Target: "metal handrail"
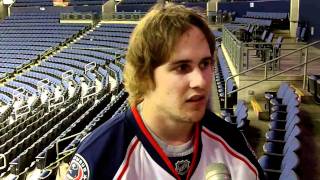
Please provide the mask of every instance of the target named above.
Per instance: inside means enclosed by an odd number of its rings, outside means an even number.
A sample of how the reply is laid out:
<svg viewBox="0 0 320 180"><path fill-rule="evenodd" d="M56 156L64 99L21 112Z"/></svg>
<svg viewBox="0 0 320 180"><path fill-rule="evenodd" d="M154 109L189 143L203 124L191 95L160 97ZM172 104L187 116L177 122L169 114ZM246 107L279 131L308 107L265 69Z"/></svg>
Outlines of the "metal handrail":
<svg viewBox="0 0 320 180"><path fill-rule="evenodd" d="M75 134L62 138L58 139L56 143L56 152L57 156L56 159L58 159L61 157L59 156L65 153L69 151L64 151L64 150L61 152L59 152L59 143L70 139L75 137L83 133L81 132Z"/></svg>
<svg viewBox="0 0 320 180"><path fill-rule="evenodd" d="M311 59L313 60L307 61L307 55L305 58L305 62L303 63L301 63L290 68L275 74L269 77L267 77L267 64L274 62L282 58L290 55L314 45L319 44L320 44L320 41L316 41L307 45L297 49L291 52L280 56L253 67L239 73L235 75L230 76L225 80L224 99L225 100L224 105L225 109L227 106L227 96L231 94L247 88L274 77L284 73L293 69L307 64L316 60L320 58L320 57L315 58ZM234 90L230 92L227 92L227 84L230 79L241 75L253 70L254 70L265 65L265 77L264 79L251 84L246 86L239 89ZM306 75L306 68L304 71L304 80ZM305 86L305 80L304 81L303 86Z"/></svg>

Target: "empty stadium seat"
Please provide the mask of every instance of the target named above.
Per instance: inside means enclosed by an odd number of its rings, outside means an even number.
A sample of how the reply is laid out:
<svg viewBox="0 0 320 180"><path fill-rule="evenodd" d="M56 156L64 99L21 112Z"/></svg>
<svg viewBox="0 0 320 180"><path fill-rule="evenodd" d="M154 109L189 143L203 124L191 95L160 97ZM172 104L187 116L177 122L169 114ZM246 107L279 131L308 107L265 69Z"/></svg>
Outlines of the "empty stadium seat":
<svg viewBox="0 0 320 180"><path fill-rule="evenodd" d="M300 161L296 153L292 152L288 152L283 158L283 159L268 157L267 155L263 155L260 159L259 157L259 162L263 169L266 175L267 179L279 179L282 172L283 173L285 174L288 171L294 171L298 166Z"/></svg>

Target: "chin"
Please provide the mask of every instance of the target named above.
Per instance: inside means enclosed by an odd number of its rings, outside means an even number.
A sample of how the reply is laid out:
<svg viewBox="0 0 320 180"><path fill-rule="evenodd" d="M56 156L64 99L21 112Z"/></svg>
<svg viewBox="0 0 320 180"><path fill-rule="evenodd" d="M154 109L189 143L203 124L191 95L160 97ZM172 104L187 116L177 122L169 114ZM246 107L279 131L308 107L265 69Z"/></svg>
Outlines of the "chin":
<svg viewBox="0 0 320 180"><path fill-rule="evenodd" d="M195 123L196 122L200 122L203 117L205 113L205 109L204 109L202 110L201 110L190 112L189 117L190 121Z"/></svg>

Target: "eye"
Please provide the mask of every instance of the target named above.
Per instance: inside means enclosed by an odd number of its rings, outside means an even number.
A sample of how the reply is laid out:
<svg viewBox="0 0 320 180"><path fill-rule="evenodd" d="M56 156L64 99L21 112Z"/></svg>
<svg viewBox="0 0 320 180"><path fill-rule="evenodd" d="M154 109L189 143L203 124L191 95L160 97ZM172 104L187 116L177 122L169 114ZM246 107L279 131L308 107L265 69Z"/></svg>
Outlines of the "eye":
<svg viewBox="0 0 320 180"><path fill-rule="evenodd" d="M188 64L182 64L178 65L175 69L175 71L177 71L179 73L186 73L190 71L191 69L190 65Z"/></svg>
<svg viewBox="0 0 320 180"><path fill-rule="evenodd" d="M209 68L207 67L211 67L212 63L211 59L206 59L202 61L199 66L201 70L202 69L203 70Z"/></svg>

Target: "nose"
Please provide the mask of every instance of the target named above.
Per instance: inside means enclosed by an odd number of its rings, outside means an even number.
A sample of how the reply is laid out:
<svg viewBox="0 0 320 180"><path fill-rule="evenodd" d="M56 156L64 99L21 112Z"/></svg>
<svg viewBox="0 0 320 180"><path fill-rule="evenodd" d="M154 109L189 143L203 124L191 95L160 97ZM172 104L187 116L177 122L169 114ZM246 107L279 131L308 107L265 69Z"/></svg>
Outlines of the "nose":
<svg viewBox="0 0 320 180"><path fill-rule="evenodd" d="M196 67L190 75L190 88L200 88L202 89L206 87L207 83L210 83L206 81L208 80L206 79L210 79L210 74L205 71L202 70L198 68L197 69Z"/></svg>

